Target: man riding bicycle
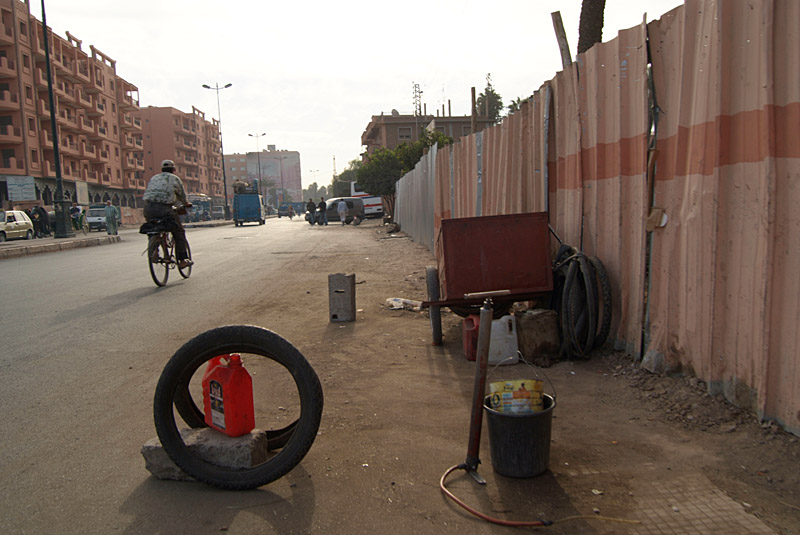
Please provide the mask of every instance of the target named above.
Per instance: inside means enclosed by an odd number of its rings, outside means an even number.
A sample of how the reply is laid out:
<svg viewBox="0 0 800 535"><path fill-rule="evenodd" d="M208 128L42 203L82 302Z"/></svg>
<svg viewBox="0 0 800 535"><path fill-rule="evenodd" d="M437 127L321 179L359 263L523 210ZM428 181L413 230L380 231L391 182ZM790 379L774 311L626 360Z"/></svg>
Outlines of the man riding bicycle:
<svg viewBox="0 0 800 535"><path fill-rule="evenodd" d="M182 269L194 263L189 259L187 250L188 244L185 233L175 206L186 207L191 207L191 203L187 201L184 187L180 178L175 173L175 163L171 160L164 160L161 165L162 172L151 177L143 197L145 203L143 214L147 221L165 219L169 221L170 230L174 239L178 266Z"/></svg>

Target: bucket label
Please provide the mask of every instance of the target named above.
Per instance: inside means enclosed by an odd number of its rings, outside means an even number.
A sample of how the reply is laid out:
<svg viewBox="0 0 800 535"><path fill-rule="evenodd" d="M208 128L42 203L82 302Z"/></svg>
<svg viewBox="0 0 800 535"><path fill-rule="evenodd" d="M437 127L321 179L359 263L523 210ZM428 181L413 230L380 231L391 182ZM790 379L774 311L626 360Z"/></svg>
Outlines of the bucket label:
<svg viewBox="0 0 800 535"><path fill-rule="evenodd" d="M225 429L225 420L224 407L223 390L222 386L216 379L209 382L209 392L212 420L213 425L221 429Z"/></svg>
<svg viewBox="0 0 800 535"><path fill-rule="evenodd" d="M543 410L542 396L543 392L543 382L539 380L522 379L520 380L502 381L490 383L490 400L491 408L499 412L518 414L529 414Z"/></svg>

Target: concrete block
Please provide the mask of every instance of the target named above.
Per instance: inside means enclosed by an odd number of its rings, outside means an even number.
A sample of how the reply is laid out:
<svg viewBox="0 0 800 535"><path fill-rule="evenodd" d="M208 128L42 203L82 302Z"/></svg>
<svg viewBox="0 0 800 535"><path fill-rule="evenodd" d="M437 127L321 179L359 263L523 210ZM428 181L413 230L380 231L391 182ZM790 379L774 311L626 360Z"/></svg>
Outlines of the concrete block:
<svg viewBox="0 0 800 535"><path fill-rule="evenodd" d="M266 461L270 455L267 448L267 441L266 432L255 429L249 434L234 438L209 428L200 429L181 429L180 433L185 444L193 454L210 463L220 466L231 468L248 468ZM141 449L141 453L145 460L146 468L149 472L160 479L176 480L181 481L194 479L173 463L164 450L158 438L153 438L145 443Z"/></svg>
<svg viewBox="0 0 800 535"><path fill-rule="evenodd" d="M518 339L520 352L526 361L545 367L549 366L551 361L558 359L560 346L560 335L558 325L558 314L551 310L537 309L516 313Z"/></svg>
<svg viewBox="0 0 800 535"><path fill-rule="evenodd" d="M344 322L355 321L356 317L355 286L355 274L346 275L341 273L330 274L328 278L329 286L329 309L331 322Z"/></svg>

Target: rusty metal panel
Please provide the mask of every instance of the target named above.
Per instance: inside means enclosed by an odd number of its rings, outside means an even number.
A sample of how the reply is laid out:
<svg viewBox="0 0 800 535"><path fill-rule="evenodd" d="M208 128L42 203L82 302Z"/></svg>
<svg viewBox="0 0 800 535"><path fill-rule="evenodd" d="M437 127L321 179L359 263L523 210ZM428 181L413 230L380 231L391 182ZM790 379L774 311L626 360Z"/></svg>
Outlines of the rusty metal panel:
<svg viewBox="0 0 800 535"><path fill-rule="evenodd" d="M640 354L643 311L645 259L646 174L647 136L648 124L646 30L644 24L618 33L617 39L594 46L579 58L581 137L580 163L582 176L582 212L581 249L591 256L596 256L605 264L612 290L612 339L618 349L623 349L636 356Z"/></svg>
<svg viewBox="0 0 800 535"><path fill-rule="evenodd" d="M437 257L442 299L462 299L465 293L505 290L510 290L512 294L546 292L551 290L553 284L549 248L549 235L546 212L449 219L443 221L437 243L438 253Z"/></svg>

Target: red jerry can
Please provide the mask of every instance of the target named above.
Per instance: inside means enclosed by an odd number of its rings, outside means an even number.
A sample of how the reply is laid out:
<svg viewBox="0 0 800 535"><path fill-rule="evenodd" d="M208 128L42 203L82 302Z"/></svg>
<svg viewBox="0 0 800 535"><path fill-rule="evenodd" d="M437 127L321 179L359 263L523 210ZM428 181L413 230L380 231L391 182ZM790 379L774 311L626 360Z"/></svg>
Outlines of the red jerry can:
<svg viewBox="0 0 800 535"><path fill-rule="evenodd" d="M202 379L204 410L204 418L207 425L232 437L237 437L249 433L255 426L252 380L247 370L243 367L240 354L234 354L218 356L210 360Z"/></svg>

